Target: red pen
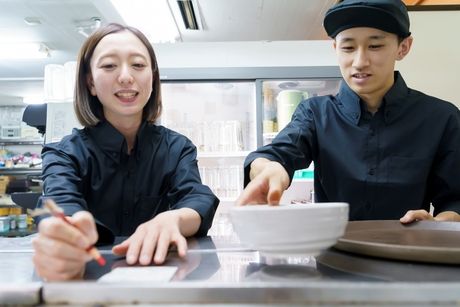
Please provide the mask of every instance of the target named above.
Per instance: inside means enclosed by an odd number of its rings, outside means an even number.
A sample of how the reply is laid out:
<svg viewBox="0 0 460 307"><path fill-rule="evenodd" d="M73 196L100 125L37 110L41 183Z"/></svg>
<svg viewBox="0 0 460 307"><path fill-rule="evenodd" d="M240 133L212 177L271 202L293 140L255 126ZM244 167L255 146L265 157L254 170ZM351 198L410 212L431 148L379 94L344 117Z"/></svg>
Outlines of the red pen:
<svg viewBox="0 0 460 307"><path fill-rule="evenodd" d="M61 219L70 225L74 226L66 217L63 211L52 199L48 198L44 200L44 208L52 215ZM86 250L92 257L100 266L104 266L106 263L106 261L96 248L93 245L86 249Z"/></svg>

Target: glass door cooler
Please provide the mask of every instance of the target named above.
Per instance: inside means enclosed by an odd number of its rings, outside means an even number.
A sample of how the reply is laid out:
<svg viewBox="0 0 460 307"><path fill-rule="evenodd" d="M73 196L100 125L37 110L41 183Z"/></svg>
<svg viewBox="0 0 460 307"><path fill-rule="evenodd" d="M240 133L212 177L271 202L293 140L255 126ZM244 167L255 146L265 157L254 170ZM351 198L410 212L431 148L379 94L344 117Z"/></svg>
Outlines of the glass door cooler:
<svg viewBox="0 0 460 307"><path fill-rule="evenodd" d="M262 113L262 141L263 145L271 143L278 133L289 123L296 108L301 101L310 97L335 94L339 91L340 78L310 78L308 79L276 79L260 80ZM314 170L313 162L311 165L305 165L305 169L301 169L296 171L290 188L283 194L281 202L301 203L314 202L313 174Z"/></svg>
<svg viewBox="0 0 460 307"><path fill-rule="evenodd" d="M234 202L243 189L243 162L248 153L257 148L255 82L231 81L219 82L163 82L162 86L163 110L161 121L163 125L188 137L196 145L198 152L198 163L202 181L209 186L222 202Z"/></svg>

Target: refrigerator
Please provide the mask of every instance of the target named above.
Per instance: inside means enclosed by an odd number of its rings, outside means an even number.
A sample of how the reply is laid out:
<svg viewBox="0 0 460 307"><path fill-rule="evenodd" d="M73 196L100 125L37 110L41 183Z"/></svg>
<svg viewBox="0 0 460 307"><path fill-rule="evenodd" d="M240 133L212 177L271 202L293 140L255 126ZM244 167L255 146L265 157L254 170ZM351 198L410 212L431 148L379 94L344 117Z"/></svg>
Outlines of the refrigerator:
<svg viewBox="0 0 460 307"><path fill-rule="evenodd" d="M230 229L219 229L220 225L228 228L227 217L228 209L233 206L243 187L243 163L247 155L259 147L270 143L276 135L289 121L298 103L305 98L321 95L337 94L341 78L338 67L295 67L205 68L161 69L163 112L160 120L161 124L186 136L196 145L198 152L197 158L201 177L204 184L208 185L221 201L211 233L215 235L232 233ZM293 182L280 201L286 203L303 203L312 202L314 198L313 181L314 165L305 165L304 169L296 171Z"/></svg>

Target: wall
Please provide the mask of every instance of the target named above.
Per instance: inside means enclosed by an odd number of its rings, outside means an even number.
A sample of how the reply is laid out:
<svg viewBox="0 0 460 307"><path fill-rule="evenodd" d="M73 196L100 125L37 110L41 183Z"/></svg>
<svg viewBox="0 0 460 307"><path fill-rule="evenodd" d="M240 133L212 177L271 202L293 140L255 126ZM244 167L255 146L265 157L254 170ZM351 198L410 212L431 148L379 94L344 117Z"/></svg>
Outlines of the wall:
<svg viewBox="0 0 460 307"><path fill-rule="evenodd" d="M401 71L408 85L429 94L452 102L460 107L460 77L458 77L460 68L460 41L458 32L460 28L460 11L419 11L410 13L411 23L411 29L414 39L413 47L409 55L401 62L397 62L397 69ZM271 41L249 42L197 43L163 44L155 45L160 68L201 67L242 67L285 66L333 66L337 64L331 40L322 41Z"/></svg>
<svg viewBox="0 0 460 307"><path fill-rule="evenodd" d="M460 26L460 11L420 11L416 12L410 12L411 24L411 31L414 38L414 42L410 54L402 61L397 66L402 73L408 85L413 88L420 90L426 93L454 103L460 108L460 38L459 34Z"/></svg>
<svg viewBox="0 0 460 307"><path fill-rule="evenodd" d="M260 41L256 42L240 42L188 43L166 44L156 44L154 47L156 51L160 68L203 67L260 67L283 66L332 66L336 65L335 55L331 41Z"/></svg>

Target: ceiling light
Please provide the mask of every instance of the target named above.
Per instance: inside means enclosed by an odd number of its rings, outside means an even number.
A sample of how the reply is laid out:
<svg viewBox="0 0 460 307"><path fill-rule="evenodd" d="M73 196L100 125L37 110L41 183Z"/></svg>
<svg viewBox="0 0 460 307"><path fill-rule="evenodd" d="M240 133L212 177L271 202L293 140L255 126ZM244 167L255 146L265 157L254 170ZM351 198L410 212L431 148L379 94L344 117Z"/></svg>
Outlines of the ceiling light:
<svg viewBox="0 0 460 307"><path fill-rule="evenodd" d="M2 43L0 46L0 59L10 59L14 60L19 59L42 59L50 56L50 50L45 44L41 43Z"/></svg>
<svg viewBox="0 0 460 307"><path fill-rule="evenodd" d="M189 30L198 30L200 29L199 16L196 11L195 11L193 2L190 0L177 0L177 2L184 24L185 28Z"/></svg>
<svg viewBox="0 0 460 307"><path fill-rule="evenodd" d="M42 24L42 20L38 17L30 16L29 17L25 17L24 20L25 23L30 26L37 26Z"/></svg>
<svg viewBox="0 0 460 307"><path fill-rule="evenodd" d="M102 23L101 18L97 17L92 17L92 18L88 20L84 20L76 21L76 28L77 32L85 37L89 37L96 29L100 28L100 27Z"/></svg>
<svg viewBox="0 0 460 307"><path fill-rule="evenodd" d="M179 32L167 0L132 0L128 1L124 0L110 0L127 25L135 27L142 31L152 43L176 42L180 37Z"/></svg>

